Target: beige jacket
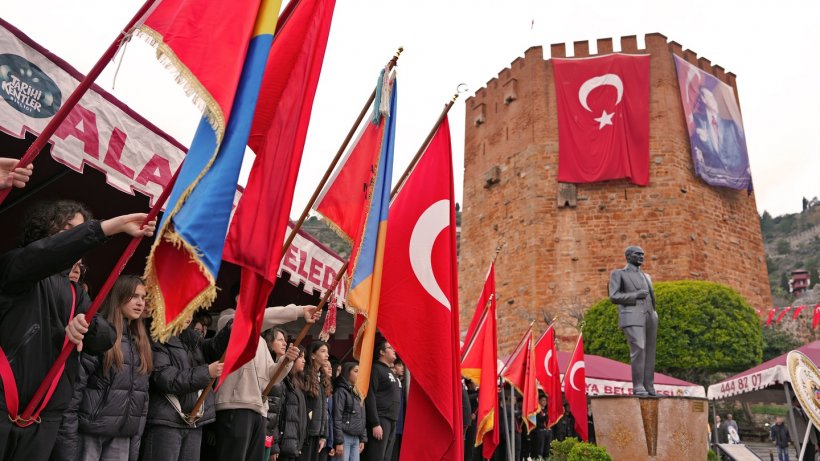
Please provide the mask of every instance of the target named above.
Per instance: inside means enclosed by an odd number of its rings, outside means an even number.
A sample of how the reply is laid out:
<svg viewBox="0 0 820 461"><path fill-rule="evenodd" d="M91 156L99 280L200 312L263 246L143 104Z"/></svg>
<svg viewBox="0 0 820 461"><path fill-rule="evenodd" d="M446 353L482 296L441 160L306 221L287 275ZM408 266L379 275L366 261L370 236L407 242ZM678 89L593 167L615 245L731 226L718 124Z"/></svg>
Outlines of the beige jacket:
<svg viewBox="0 0 820 461"><path fill-rule="evenodd" d="M275 363L264 340L258 337L256 354L253 359L229 375L216 393L216 410L247 409L256 411L263 416L267 416L268 402L260 396L277 370L279 364ZM294 321L303 316L305 307L291 304L283 307L268 307L265 312L262 329L264 331L277 325ZM235 316L235 309L227 309L221 313L217 323L217 331L221 330L229 320ZM287 368L279 380L284 379L292 364L288 363Z"/></svg>

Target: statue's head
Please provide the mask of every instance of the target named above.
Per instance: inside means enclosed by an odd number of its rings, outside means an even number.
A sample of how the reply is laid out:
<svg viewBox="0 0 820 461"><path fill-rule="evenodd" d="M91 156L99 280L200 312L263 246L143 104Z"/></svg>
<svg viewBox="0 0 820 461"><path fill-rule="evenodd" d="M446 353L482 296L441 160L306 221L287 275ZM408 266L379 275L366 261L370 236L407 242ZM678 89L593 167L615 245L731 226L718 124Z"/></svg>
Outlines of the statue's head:
<svg viewBox="0 0 820 461"><path fill-rule="evenodd" d="M635 246L629 246L625 251L625 256L628 263L637 266L641 266L644 261L644 251L641 247Z"/></svg>

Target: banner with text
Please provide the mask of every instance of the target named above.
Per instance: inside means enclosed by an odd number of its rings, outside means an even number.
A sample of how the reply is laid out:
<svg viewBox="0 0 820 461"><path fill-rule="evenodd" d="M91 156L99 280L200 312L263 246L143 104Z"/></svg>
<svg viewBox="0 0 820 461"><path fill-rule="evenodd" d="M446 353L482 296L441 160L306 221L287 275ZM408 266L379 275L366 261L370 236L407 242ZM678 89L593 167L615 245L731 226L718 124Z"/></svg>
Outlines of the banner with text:
<svg viewBox="0 0 820 461"><path fill-rule="evenodd" d="M290 283L298 287L303 282L305 292L312 295L315 289L323 296L325 291L331 287L335 278L344 264L343 260L331 250L326 247L301 229L284 255L277 276L281 278L283 270L288 273ZM341 281L334 291L340 307L343 303L346 295L345 283ZM289 223L287 236L293 228L293 223Z"/></svg>
<svg viewBox="0 0 820 461"><path fill-rule="evenodd" d="M81 99L50 140L54 160L80 173L86 164L106 173L107 183L119 190L132 195L136 190L149 197L152 205L183 160L187 149L95 84ZM26 132L39 134L83 78L81 73L8 23L0 19L0 98L0 130L20 139L25 138Z"/></svg>

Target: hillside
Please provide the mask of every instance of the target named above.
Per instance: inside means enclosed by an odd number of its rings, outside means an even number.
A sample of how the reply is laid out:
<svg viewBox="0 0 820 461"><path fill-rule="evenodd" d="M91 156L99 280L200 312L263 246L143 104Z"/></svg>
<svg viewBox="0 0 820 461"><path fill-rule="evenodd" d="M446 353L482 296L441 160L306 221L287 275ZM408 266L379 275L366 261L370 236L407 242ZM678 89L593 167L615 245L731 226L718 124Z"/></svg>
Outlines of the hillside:
<svg viewBox="0 0 820 461"><path fill-rule="evenodd" d="M788 282L791 271L797 269L807 269L811 274L812 288L820 277L818 270L820 266L820 201L815 198L809 201L804 199L802 212L773 217L766 210L761 217L760 223L766 250L769 278L772 289L773 298L775 306L784 306L790 304L795 298L789 293Z"/></svg>

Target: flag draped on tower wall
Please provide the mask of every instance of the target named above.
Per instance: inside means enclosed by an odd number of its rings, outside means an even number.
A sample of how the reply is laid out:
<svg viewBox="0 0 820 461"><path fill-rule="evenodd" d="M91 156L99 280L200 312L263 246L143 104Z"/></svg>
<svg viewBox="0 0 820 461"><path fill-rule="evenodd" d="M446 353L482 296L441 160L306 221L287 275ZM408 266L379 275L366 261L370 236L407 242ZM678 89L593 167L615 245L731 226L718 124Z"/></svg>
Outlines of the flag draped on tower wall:
<svg viewBox="0 0 820 461"><path fill-rule="evenodd" d="M356 386L362 396L366 396L369 388L372 357L378 318L389 210L396 121L397 82L383 70L376 93L382 97L374 103L374 117L365 126L356 143L348 153L344 162L322 193L316 209L334 223L337 230L351 240L353 248L347 275L348 289L347 306L366 318L355 335L354 357L360 360L359 373Z"/></svg>
<svg viewBox="0 0 820 461"><path fill-rule="evenodd" d="M580 436L583 441L588 441L588 410L586 394L586 383L583 338L580 335L566 372L564 376L564 393L571 413L575 422L575 431Z"/></svg>
<svg viewBox="0 0 820 461"><path fill-rule="evenodd" d="M242 267L239 298L233 329L243 334L231 335L226 352L224 370L220 381L253 357L256 351L263 315L277 276L297 177L303 152L315 95L321 71L336 0L300 0L287 6L277 27L276 38L270 50L248 144L256 155L243 196L238 205L225 244L225 260Z"/></svg>
<svg viewBox="0 0 820 461"><path fill-rule="evenodd" d="M532 327L531 325L511 357L507 366L502 371L502 376L522 397L522 419L528 432L535 428L536 422L536 416L539 410L536 382L536 375L535 354Z"/></svg>
<svg viewBox="0 0 820 461"><path fill-rule="evenodd" d="M464 448L462 428L458 298L455 209L451 143L449 124L444 119L423 154L394 199L390 209L385 257L391 262L384 269L378 327L412 373L405 417L402 446L412 448L401 450L400 461L462 461Z"/></svg>
<svg viewBox="0 0 820 461"><path fill-rule="evenodd" d="M157 47L158 57L177 71L177 76L203 107L204 113L171 194L146 266L145 278L153 312L152 334L162 340L181 330L185 318L201 307L210 305L216 295L215 281L219 268L239 173L281 1L243 0L227 3L198 0L170 0L161 3L147 19L140 31Z"/></svg>
<svg viewBox="0 0 820 461"><path fill-rule="evenodd" d="M558 112L559 144L559 158L558 181L572 183L585 183L624 178L637 185L646 186L649 182L649 55L629 55L616 53L593 58L552 59Z"/></svg>
<svg viewBox="0 0 820 461"><path fill-rule="evenodd" d="M496 448L500 443L498 418L497 365L497 332L494 263L491 263L485 283L472 320L468 329L464 346L462 350L462 375L471 380L478 386L477 428L475 442L475 446L482 445L483 458L491 458Z"/></svg>
<svg viewBox="0 0 820 461"><path fill-rule="evenodd" d="M548 408L547 427L550 427L560 420L563 415L563 399L561 391L561 381L556 349L555 338L555 329L551 324L548 328L537 342L535 348L536 377L548 398Z"/></svg>

